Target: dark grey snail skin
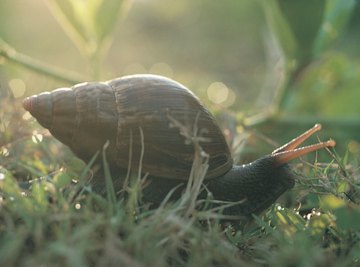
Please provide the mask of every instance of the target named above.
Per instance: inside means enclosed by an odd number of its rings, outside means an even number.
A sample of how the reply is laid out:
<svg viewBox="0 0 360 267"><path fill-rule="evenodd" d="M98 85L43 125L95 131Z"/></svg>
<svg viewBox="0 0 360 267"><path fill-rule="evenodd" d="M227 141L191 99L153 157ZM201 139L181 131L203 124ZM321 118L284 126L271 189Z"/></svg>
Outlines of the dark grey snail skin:
<svg viewBox="0 0 360 267"><path fill-rule="evenodd" d="M143 201L159 204L173 187L187 183L194 158L194 147L179 127L174 127L174 120L192 133L196 127L201 138L200 146L209 156L209 167L204 180L204 184L217 200L243 203L227 209L225 213L244 216L260 212L270 206L281 194L294 186L294 179L286 163L294 158L325 147L332 147L336 143L332 140L305 147L296 148L306 139L321 128L319 124L268 155L246 165L233 166L233 161L225 139L213 116L201 103L199 99L186 87L165 77L153 75L134 75L115 79L107 82L95 82L78 84L70 88L63 88L29 97L24 100L23 105L38 121L43 126L49 129L52 135L71 148L78 157L87 162L108 142L106 154L112 173L116 189L121 189L127 169L136 170L141 162L142 173L147 174L149 183L143 190ZM94 180L94 189L105 188L105 181L101 177ZM180 197L182 186L174 193L173 198ZM199 197L207 197L203 192Z"/></svg>
<svg viewBox="0 0 360 267"><path fill-rule="evenodd" d="M279 166L274 162L274 158L270 156L265 156L249 164L235 166L222 176L205 181L204 184L215 200L224 202L218 205L224 205L230 202L241 202L241 204L231 205L224 209L223 213L229 215L240 215L248 218L252 214L258 214L270 206L285 192L294 186L294 175L288 165L284 164ZM180 197L182 191L185 187L184 181L178 180L172 180L164 178L148 177L153 180L148 186L143 189L144 197L144 201L159 205L166 196L170 190L181 183L184 185L178 188L173 194L172 200ZM203 198L208 197L208 192L204 189L198 197Z"/></svg>

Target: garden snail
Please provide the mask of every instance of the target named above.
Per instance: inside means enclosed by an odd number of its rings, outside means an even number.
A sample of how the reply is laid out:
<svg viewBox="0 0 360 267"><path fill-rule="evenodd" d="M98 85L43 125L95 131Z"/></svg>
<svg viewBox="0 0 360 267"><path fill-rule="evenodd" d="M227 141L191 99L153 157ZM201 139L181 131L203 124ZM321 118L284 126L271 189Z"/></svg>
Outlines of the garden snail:
<svg viewBox="0 0 360 267"><path fill-rule="evenodd" d="M29 97L23 101L23 105L38 121L43 126L49 129L52 135L71 148L78 157L87 162L100 150L107 141L110 142L105 153L114 178L126 173L127 169L137 166L141 163L143 173L148 173L150 182L143 192L144 201L155 203L161 202L172 188L188 179L194 157L194 146L186 140L177 127L171 127L171 118L191 127L195 124L202 136L208 140L200 143L201 147L209 156L209 167L203 182L216 200L236 202L243 200L242 203L228 209L228 213L247 216L253 213L258 213L270 206L277 198L294 185L294 179L286 164L289 161L300 156L322 148L335 146L335 141L331 140L304 147L296 148L315 132L321 129L320 123L270 154L246 165L234 166L230 152L224 137L214 118L193 93L182 85L170 79L154 75L134 75L115 79L107 82L93 82L77 84L71 88L62 88Z"/></svg>

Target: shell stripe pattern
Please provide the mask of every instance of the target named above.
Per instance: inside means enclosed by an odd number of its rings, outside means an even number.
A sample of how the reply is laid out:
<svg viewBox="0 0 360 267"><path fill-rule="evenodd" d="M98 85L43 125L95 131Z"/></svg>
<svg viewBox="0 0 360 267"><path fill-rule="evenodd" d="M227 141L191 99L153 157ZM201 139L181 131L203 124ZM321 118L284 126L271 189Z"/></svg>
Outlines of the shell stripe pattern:
<svg viewBox="0 0 360 267"><path fill-rule="evenodd" d="M70 147L75 154L85 161L89 161L97 151L101 150L106 141L110 141L106 151L108 163L112 169L127 169L131 159L131 170L138 170L141 150L143 148L142 172L157 177L187 180L192 166L194 155L194 148L179 131L178 127L171 127L170 116L193 131L196 118L198 133L209 141L200 142L201 147L209 156L209 168L205 179L221 176L231 169L233 162L225 139L213 116L202 105L197 97L183 85L164 77L153 75L134 75L120 78L101 83L93 82L79 84L69 88L58 89L51 92L38 95L36 100L37 110L46 105L47 115L36 114L35 107L33 114L43 126L49 129L52 134L62 142ZM143 131L144 143L141 142L140 129Z"/></svg>
<svg viewBox="0 0 360 267"><path fill-rule="evenodd" d="M150 75L135 75L110 81L109 85L113 88L115 94L118 117L117 142L117 165L124 167L129 164L129 140L132 139L132 158L133 168L137 168L140 163L140 152L143 145L145 151L142 166L143 171L154 176L187 180L193 163L194 151L192 144L187 144L185 137L180 134L178 128L171 128L171 122L167 116L170 115L191 130L194 126L196 117L200 111L198 127L206 132L209 142L202 142L201 146L210 156L209 162L210 166L206 178L211 178L223 175L232 167L232 160L225 140L213 117L201 104L198 99L190 90L178 83L166 78ZM144 144L141 143L139 126L144 134Z"/></svg>

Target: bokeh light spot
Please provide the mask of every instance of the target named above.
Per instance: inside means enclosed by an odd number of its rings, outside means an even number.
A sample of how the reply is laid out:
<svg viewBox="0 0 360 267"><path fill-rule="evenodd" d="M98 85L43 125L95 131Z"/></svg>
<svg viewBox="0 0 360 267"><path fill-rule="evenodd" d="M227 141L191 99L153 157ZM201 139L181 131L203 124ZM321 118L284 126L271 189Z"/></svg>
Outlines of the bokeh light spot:
<svg viewBox="0 0 360 267"><path fill-rule="evenodd" d="M227 86L224 83L220 82L214 82L208 87L207 92L208 97L213 103L218 104L224 103L227 99L229 94L229 90Z"/></svg>
<svg viewBox="0 0 360 267"><path fill-rule="evenodd" d="M27 110L22 117L23 120L30 120L28 119L32 118L32 116Z"/></svg>
<svg viewBox="0 0 360 267"><path fill-rule="evenodd" d="M23 96L25 92L26 88L26 86L23 80L19 79L13 79L9 81L9 85L12 92L15 98L18 98Z"/></svg>
<svg viewBox="0 0 360 267"><path fill-rule="evenodd" d="M349 142L348 145L348 149L350 153L356 154L360 152L360 144L357 142L353 140Z"/></svg>
<svg viewBox="0 0 360 267"><path fill-rule="evenodd" d="M157 63L156 63L151 67L149 72L153 74L156 74L165 76L169 78L172 78L173 76L173 71L169 64L163 62L159 62Z"/></svg>

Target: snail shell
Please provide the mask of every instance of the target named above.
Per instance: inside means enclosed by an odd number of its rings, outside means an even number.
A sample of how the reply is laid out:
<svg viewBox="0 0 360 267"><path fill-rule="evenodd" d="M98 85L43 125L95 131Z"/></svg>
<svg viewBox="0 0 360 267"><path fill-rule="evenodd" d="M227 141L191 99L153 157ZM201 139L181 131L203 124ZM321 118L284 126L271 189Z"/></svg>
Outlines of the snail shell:
<svg viewBox="0 0 360 267"><path fill-rule="evenodd" d="M130 161L135 168L140 164L141 150L145 150L142 160L142 171L158 177L187 180L191 169L194 157L194 148L171 122L170 117L184 125L189 129L198 128L200 136L209 141L201 143L202 148L209 156L209 168L205 179L217 177L222 175L231 169L233 162L226 142L223 135L214 118L191 91L179 83L164 77L153 75L134 75L115 79L107 82L94 82L82 83L69 88L63 88L33 96L24 100L24 106L38 121L43 126L49 129L52 135L68 146L77 156L85 161L89 161L104 145L108 140L107 157L111 168L127 169ZM142 144L140 132L141 130L145 141Z"/></svg>

